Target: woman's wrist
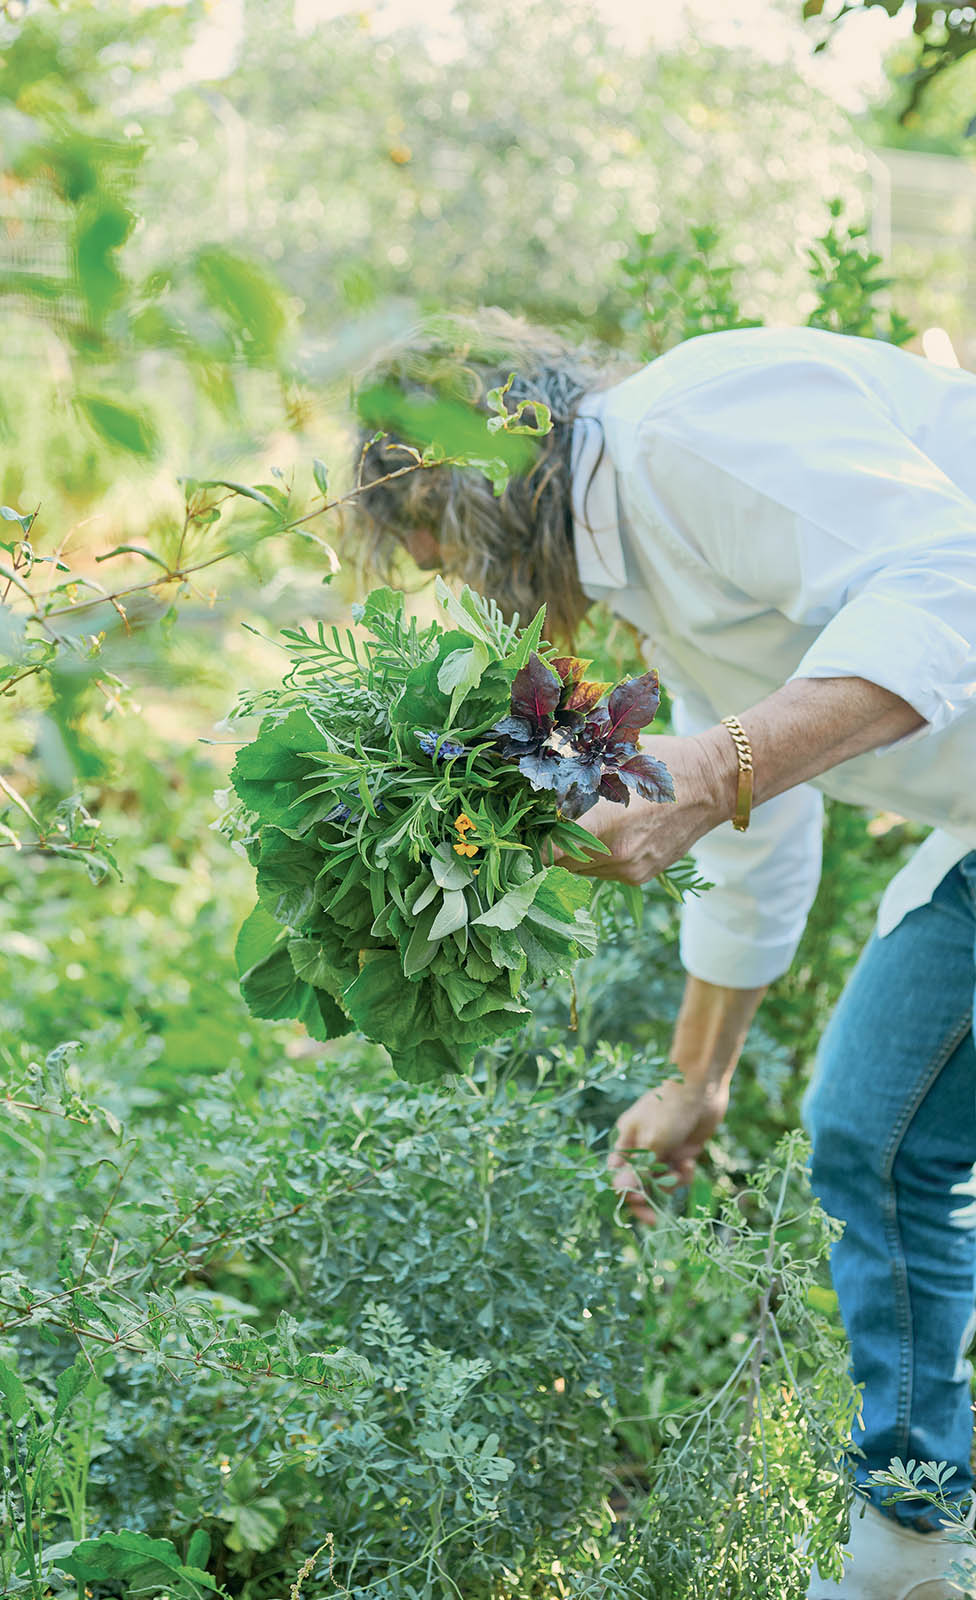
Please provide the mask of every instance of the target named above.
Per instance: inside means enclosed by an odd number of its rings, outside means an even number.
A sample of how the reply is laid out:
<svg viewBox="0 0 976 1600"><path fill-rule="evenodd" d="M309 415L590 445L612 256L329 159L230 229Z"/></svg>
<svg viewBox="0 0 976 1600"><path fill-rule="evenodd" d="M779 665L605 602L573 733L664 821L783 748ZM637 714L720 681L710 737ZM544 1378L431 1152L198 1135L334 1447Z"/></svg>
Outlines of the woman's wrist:
<svg viewBox="0 0 976 1600"><path fill-rule="evenodd" d="M754 803L758 805L853 758L902 739L925 726L925 720L915 708L886 688L855 676L832 679L793 679L762 701L742 711L743 729L755 760ZM717 809L717 821L730 820L735 814L739 775L739 755L729 729L720 723L696 737L709 772L708 784Z"/></svg>
<svg viewBox="0 0 976 1600"><path fill-rule="evenodd" d="M701 770L700 783L704 802L711 818L707 831L731 819L735 813L739 778L739 766L736 748L727 728L720 724L694 737L692 742L697 746Z"/></svg>

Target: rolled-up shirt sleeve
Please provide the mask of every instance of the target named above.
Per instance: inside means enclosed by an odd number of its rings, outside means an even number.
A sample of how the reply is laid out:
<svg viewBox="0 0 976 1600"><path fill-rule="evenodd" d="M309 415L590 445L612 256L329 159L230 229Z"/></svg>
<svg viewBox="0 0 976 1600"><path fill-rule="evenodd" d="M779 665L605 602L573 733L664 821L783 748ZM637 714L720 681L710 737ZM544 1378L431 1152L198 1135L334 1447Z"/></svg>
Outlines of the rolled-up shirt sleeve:
<svg viewBox="0 0 976 1600"><path fill-rule="evenodd" d="M934 552L934 564L908 561L888 567L845 604L806 653L790 677L816 679L857 676L892 691L916 709L928 725L907 736L912 739L947 726L976 701L976 643L960 630L971 623L976 637L976 567L959 585L959 600L967 587L971 618L953 619L954 606L944 598L955 564L953 551L945 549Z"/></svg>
<svg viewBox="0 0 976 1600"><path fill-rule="evenodd" d="M680 948L682 964L689 975L714 984L734 988L755 988L770 983L790 968L820 881L823 807L821 794L808 785L799 785L754 809L748 830L740 834L727 822L699 840L692 852L699 872L714 886L699 897L689 897L682 909ZM672 710L675 732L684 735L698 733L718 720L695 717L679 699Z"/></svg>
<svg viewBox="0 0 976 1600"><path fill-rule="evenodd" d="M730 372L706 381L646 417L642 429L644 460L667 516L687 530L692 550L738 592L817 632L790 676L812 678L858 676L890 690L915 708L928 724L922 734L945 728L976 704L976 503L903 431L877 394L828 361L794 358L743 373Z"/></svg>

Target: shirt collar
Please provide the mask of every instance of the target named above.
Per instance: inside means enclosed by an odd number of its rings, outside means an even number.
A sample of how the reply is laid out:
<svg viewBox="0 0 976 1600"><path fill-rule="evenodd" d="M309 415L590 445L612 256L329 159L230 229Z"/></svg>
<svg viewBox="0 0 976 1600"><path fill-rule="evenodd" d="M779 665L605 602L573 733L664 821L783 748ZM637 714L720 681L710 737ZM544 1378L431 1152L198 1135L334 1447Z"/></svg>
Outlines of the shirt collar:
<svg viewBox="0 0 976 1600"><path fill-rule="evenodd" d="M572 445L572 507L575 551L579 580L585 594L594 589L604 592L624 588L627 580L625 561L618 520L616 473L605 442L603 416L606 392L583 396L574 425Z"/></svg>

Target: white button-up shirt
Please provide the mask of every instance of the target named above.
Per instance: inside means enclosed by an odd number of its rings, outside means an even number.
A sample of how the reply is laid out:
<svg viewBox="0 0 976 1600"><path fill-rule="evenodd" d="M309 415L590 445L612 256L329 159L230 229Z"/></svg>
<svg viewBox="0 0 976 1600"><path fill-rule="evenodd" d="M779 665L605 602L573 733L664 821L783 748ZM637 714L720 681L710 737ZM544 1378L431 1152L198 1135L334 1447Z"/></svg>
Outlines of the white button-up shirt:
<svg viewBox="0 0 976 1600"><path fill-rule="evenodd" d="M694 856L714 889L683 908L682 960L690 974L717 984L748 988L770 982L790 965L819 881L823 792L849 802L899 813L936 829L886 891L878 922L882 935L930 895L953 864L976 845L976 375L938 366L881 342L795 327L721 332L687 341L612 389L585 398L575 427L573 493L577 563L584 592L635 624L645 638L645 653L674 697L674 731L694 734L757 702L792 678L857 676L884 686L918 709L928 725L902 741L846 762L758 807L744 835L725 824L699 842Z"/></svg>

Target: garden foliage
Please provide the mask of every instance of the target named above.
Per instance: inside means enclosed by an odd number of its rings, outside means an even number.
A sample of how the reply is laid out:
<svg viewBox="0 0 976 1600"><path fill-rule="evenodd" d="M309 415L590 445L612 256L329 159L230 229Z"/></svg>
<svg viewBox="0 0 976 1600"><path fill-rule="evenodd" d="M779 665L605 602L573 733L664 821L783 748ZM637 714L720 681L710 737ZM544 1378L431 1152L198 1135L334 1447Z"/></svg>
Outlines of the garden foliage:
<svg viewBox="0 0 976 1600"><path fill-rule="evenodd" d="M850 1402L819 1279L827 1234L805 1195L798 1148L763 1176L730 1143L725 1165L657 1239L644 1244L618 1216L604 1174L608 1127L628 1098L661 1078L668 1019L667 993L635 1016L627 985L647 961L662 986L677 979L673 901L652 893L643 930L603 920L599 975L581 974L581 1033L592 1038L591 995L630 1033L615 1044L577 1046L543 1020L480 1059L475 1072L452 1085L399 1083L375 1049L352 1039L309 1049L293 1024L249 1021L230 960L234 928L250 888L250 868L212 830L206 763L190 771L177 752L129 750L129 765L152 811L115 819L130 879L75 880L67 916L50 889L67 864L41 857L38 897L23 879L10 888L0 927L23 938L20 986L1 998L7 1113L1 1136L17 1241L0 1284L8 1521L1 1589L32 1596L68 1592L80 1577L100 1600L135 1590L191 1596L203 1569L215 1590L247 1600L283 1600L304 1561L326 1541L305 1592L395 1599L566 1594L697 1596L724 1566L745 1598L755 1570L777 1561L815 1498L825 1541L841 1514L828 1461ZM777 1514L765 1531L756 1490L770 1470ZM769 1467L746 1420L765 1427ZM50 1045L74 1020L76 1047ZM783 1581L801 1593L796 1560Z"/></svg>

